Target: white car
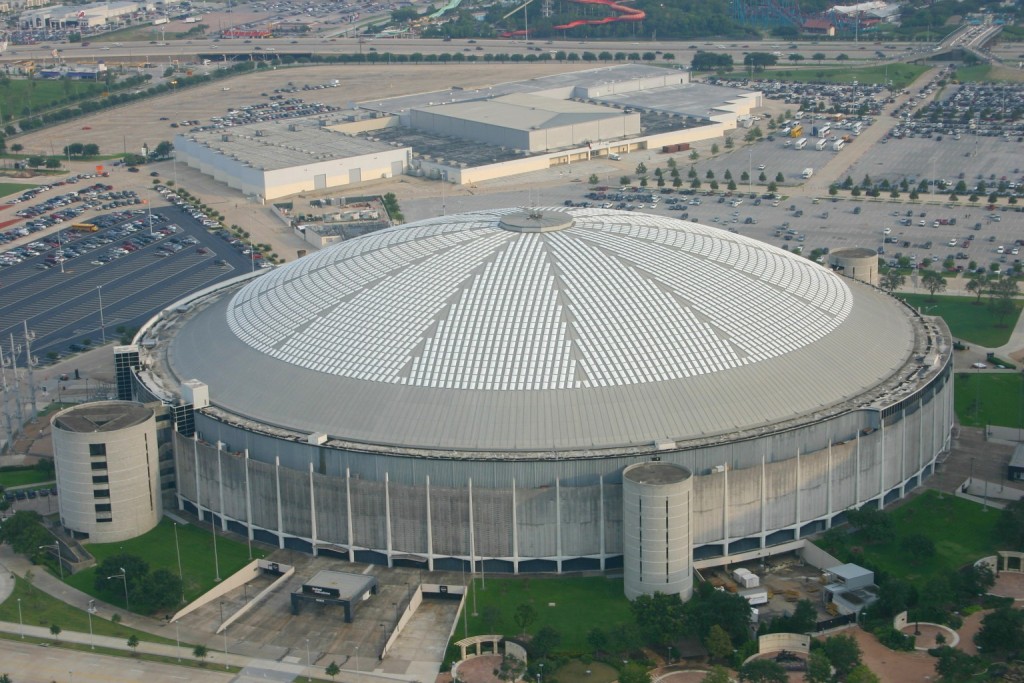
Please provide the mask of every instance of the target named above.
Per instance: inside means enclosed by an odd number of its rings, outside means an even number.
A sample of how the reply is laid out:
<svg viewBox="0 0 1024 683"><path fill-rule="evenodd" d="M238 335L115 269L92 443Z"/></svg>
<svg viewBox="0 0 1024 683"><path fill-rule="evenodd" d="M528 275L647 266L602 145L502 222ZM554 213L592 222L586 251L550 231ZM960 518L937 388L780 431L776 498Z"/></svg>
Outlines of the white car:
<svg viewBox="0 0 1024 683"><path fill-rule="evenodd" d="M890 227L885 227L883 230L883 234L887 235L891 234L892 230L892 228Z"/></svg>
<svg viewBox="0 0 1024 683"><path fill-rule="evenodd" d="M987 364L979 362L976 362L972 364L971 368L982 369L987 368Z"/></svg>
<svg viewBox="0 0 1024 683"><path fill-rule="evenodd" d="M766 165L764 164L759 164L757 168L757 169L762 171L766 169Z"/></svg>

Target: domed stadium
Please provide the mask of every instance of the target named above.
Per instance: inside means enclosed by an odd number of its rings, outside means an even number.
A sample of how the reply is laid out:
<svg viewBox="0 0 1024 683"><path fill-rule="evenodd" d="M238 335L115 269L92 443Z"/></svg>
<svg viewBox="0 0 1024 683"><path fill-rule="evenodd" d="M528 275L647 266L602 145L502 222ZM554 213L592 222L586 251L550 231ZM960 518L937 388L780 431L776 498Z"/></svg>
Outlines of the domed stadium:
<svg viewBox="0 0 1024 683"><path fill-rule="evenodd" d="M626 568L623 519L633 489L643 498L650 482L686 482L672 526L686 525L681 556L701 566L792 549L793 543L840 520L849 507L889 503L919 484L948 445L953 416L950 338L941 321L923 317L878 289L756 240L695 223L631 212L560 208L527 211L512 208L432 218L348 240L261 275L245 277L182 301L140 331L136 396L174 405L178 501L182 507L245 535L286 547L368 561L443 569L463 566L510 572ZM624 497L623 470L652 461L675 470L640 469Z"/></svg>

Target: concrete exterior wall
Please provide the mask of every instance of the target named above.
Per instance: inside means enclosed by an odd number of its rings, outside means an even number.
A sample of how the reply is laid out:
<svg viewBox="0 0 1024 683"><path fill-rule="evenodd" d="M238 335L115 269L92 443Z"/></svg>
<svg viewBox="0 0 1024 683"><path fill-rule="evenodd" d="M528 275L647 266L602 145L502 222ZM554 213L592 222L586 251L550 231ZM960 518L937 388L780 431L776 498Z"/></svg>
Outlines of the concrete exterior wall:
<svg viewBox="0 0 1024 683"><path fill-rule="evenodd" d="M66 431L54 423L52 433L57 485L61 494L58 498L61 525L79 534L87 534L90 542L107 543L131 539L154 528L161 518L160 473L155 414L151 410L148 419L138 424L114 431L90 432ZM90 443L105 446L105 455L90 455ZM96 505L110 505L110 511L97 511ZM55 419L77 409L71 408L54 415ZM107 477L108 481L101 482L98 477Z"/></svg>
<svg viewBox="0 0 1024 683"><path fill-rule="evenodd" d="M624 591L627 598L631 600L645 594L651 595L656 592L677 595L685 601L691 597L693 589L692 542L691 534L693 479L691 473L683 468L667 463L640 463L627 468L623 473L623 521ZM666 471L672 481L650 482L633 474L652 469Z"/></svg>
<svg viewBox="0 0 1024 683"><path fill-rule="evenodd" d="M835 268L842 268L842 275L876 286L879 284L878 255L858 257L845 255L841 251L829 255L829 265Z"/></svg>
<svg viewBox="0 0 1024 683"><path fill-rule="evenodd" d="M353 184L352 173L358 173L359 182L394 177L393 164L400 164L403 174L408 165L410 148L397 148L377 153L310 163L287 168L267 171L247 166L242 162L224 155L216 150L200 144L185 136L175 136L175 148L178 159L223 183L246 194L258 195L263 201L316 189L316 176L325 176L325 188L340 187Z"/></svg>
<svg viewBox="0 0 1024 683"><path fill-rule="evenodd" d="M261 434L196 413L201 442L176 436L175 449L179 504L206 516L213 509L228 527L285 546L308 551L329 549L342 554L390 564L396 556L417 558L430 569L487 561L488 571L563 571L615 567L624 553L623 469L650 457L632 456L517 461L429 459L335 448ZM759 437L660 453L661 458L693 472L691 533L695 565L724 564L752 552L761 557L830 526L847 508L899 499L931 473L937 455L948 449L953 416L950 364L934 381L883 415L877 410L856 410L789 430L772 432Z"/></svg>

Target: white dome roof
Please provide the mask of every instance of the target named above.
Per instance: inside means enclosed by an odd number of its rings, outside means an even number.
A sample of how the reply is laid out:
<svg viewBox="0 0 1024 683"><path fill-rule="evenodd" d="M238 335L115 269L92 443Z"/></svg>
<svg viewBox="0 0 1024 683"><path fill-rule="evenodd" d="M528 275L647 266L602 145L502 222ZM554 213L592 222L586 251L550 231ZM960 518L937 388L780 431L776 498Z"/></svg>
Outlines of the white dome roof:
<svg viewBox="0 0 1024 683"><path fill-rule="evenodd" d="M434 218L343 242L258 277L216 308L218 320L198 327L191 322L179 336L198 345L226 321L231 333L215 331L221 351L199 358L177 342L172 357L179 375L208 382L213 402L259 420L353 440L421 448L540 449L610 447L696 437L785 420L851 398L889 375L907 359L912 341L909 323L894 303L864 287L860 316L848 281L806 259L744 237L694 223L651 215L595 209L545 209L539 219L513 209ZM272 401L262 400L236 378L254 372L274 377ZM861 328L867 315L885 343L866 341ZM826 390L810 388L826 371L831 373Z"/></svg>
<svg viewBox="0 0 1024 683"><path fill-rule="evenodd" d="M493 390L570 389L655 382L717 372L783 355L824 337L847 317L853 298L842 279L804 259L752 240L701 225L652 216L594 211L574 213L571 228L528 234L499 227L500 212L436 219L342 243L252 282L235 296L227 316L232 330L249 346L274 358L312 370L348 378L434 388Z"/></svg>

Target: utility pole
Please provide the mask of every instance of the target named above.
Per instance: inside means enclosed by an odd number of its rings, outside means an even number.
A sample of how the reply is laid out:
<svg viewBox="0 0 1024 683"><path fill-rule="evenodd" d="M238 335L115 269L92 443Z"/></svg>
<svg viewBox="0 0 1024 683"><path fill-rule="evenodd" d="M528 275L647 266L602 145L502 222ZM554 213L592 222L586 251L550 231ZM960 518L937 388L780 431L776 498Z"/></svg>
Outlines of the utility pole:
<svg viewBox="0 0 1024 683"><path fill-rule="evenodd" d="M20 353L21 347L15 345L13 333L10 333L10 340L11 357L10 361L14 377L14 394L16 414L18 425L18 430L20 431L25 422L23 407L20 392L20 381L18 377L18 372L16 359L18 354Z"/></svg>

